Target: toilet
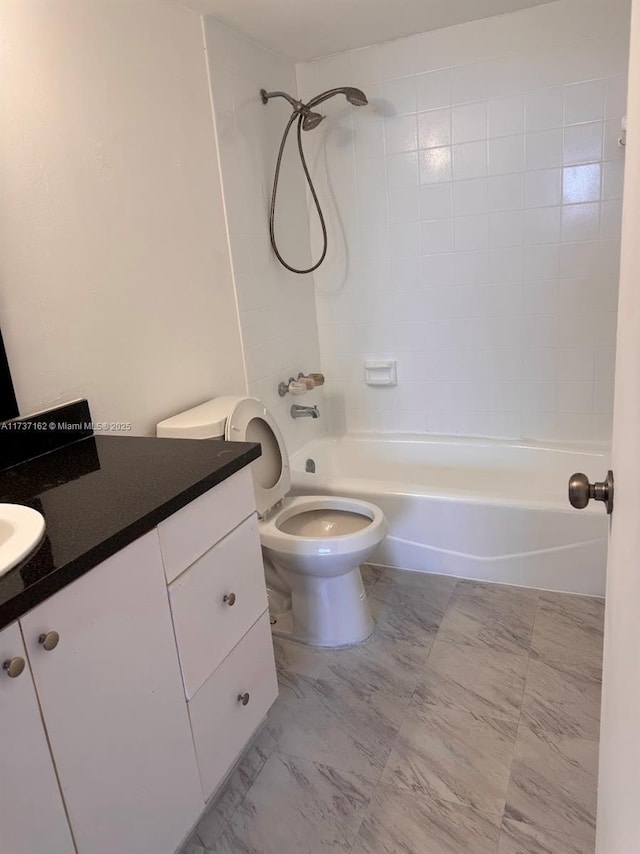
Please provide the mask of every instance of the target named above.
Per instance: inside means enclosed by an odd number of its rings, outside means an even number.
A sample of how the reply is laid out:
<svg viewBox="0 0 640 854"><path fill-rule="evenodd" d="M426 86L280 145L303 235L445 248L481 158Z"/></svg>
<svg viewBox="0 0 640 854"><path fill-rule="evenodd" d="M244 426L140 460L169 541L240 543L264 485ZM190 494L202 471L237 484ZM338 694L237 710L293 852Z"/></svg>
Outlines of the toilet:
<svg viewBox="0 0 640 854"><path fill-rule="evenodd" d="M386 536L388 528L384 513L375 505L356 499L328 496L290 496L290 474L289 459L281 432L269 411L259 400L249 397L226 396L216 398L157 424L157 436L172 438L223 438L229 441L260 442L262 456L251 464L273 633L308 645L320 647L341 647L355 644L370 636L374 625L359 569L373 554Z"/></svg>

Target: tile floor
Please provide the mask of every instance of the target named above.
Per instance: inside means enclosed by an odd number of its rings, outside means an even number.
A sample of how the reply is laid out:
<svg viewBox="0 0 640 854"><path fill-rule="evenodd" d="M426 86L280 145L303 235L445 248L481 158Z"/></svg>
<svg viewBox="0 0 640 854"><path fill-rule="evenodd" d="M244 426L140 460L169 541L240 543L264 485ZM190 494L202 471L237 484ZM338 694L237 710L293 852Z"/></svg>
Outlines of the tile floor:
<svg viewBox="0 0 640 854"><path fill-rule="evenodd" d="M222 792L200 822L182 854L440 854L591 854L594 843L599 708L604 604L601 600L472 582L445 577L367 567L362 572L376 622L374 634L361 646L335 651L316 650L275 639L281 693L264 726Z"/></svg>

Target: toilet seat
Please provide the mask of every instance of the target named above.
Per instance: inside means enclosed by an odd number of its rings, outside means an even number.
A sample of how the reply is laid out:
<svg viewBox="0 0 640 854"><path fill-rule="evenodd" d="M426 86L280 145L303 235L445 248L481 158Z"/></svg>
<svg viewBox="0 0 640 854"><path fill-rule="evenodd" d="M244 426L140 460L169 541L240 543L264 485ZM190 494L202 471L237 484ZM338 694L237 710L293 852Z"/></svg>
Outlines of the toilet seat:
<svg viewBox="0 0 640 854"><path fill-rule="evenodd" d="M285 554L305 556L340 555L351 554L378 544L386 531L386 523L383 512L377 507L362 500L322 495L320 496L303 496L286 499L280 509L267 519L260 522L260 538L265 547ZM345 534L328 533L324 536L309 537L298 534L291 534L281 529L281 524L295 516L317 510L332 510L366 517L370 522L359 530Z"/></svg>
<svg viewBox="0 0 640 854"><path fill-rule="evenodd" d="M263 454L253 463L253 479L257 510L260 517L264 517L288 494L291 485L289 459L283 437L275 420L267 408L257 398L244 397L235 399L227 417L224 436L227 441L243 441L260 442Z"/></svg>

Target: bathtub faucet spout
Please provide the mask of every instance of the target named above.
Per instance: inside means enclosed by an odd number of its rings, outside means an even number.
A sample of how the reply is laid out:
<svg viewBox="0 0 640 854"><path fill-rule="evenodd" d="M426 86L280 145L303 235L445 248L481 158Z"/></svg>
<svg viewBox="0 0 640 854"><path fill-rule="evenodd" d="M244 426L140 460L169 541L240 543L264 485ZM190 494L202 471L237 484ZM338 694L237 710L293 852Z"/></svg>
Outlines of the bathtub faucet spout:
<svg viewBox="0 0 640 854"><path fill-rule="evenodd" d="M303 417L310 417L316 419L320 417L320 414L317 405L311 406L304 406L293 404L290 409L291 417L295 419Z"/></svg>

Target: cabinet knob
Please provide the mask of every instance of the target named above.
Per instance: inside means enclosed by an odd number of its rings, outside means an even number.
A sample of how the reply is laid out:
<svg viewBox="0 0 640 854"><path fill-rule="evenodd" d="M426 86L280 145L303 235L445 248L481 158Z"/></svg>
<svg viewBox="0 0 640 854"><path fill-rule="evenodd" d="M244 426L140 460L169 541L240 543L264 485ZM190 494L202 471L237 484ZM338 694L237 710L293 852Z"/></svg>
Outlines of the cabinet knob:
<svg viewBox="0 0 640 854"><path fill-rule="evenodd" d="M223 600L224 603L230 606L234 605L236 601L236 594L232 592L224 595Z"/></svg>
<svg viewBox="0 0 640 854"><path fill-rule="evenodd" d="M238 702L245 706L249 703L250 697L250 695L247 691L246 693L238 695Z"/></svg>
<svg viewBox="0 0 640 854"><path fill-rule="evenodd" d="M56 648L59 642L60 638L59 634L55 631L49 631L49 632L41 634L38 639L38 642L45 650L50 651Z"/></svg>
<svg viewBox="0 0 640 854"><path fill-rule="evenodd" d="M21 657L14 657L5 661L4 661L2 666L4 670L10 678L16 678L25 670L25 659Z"/></svg>

